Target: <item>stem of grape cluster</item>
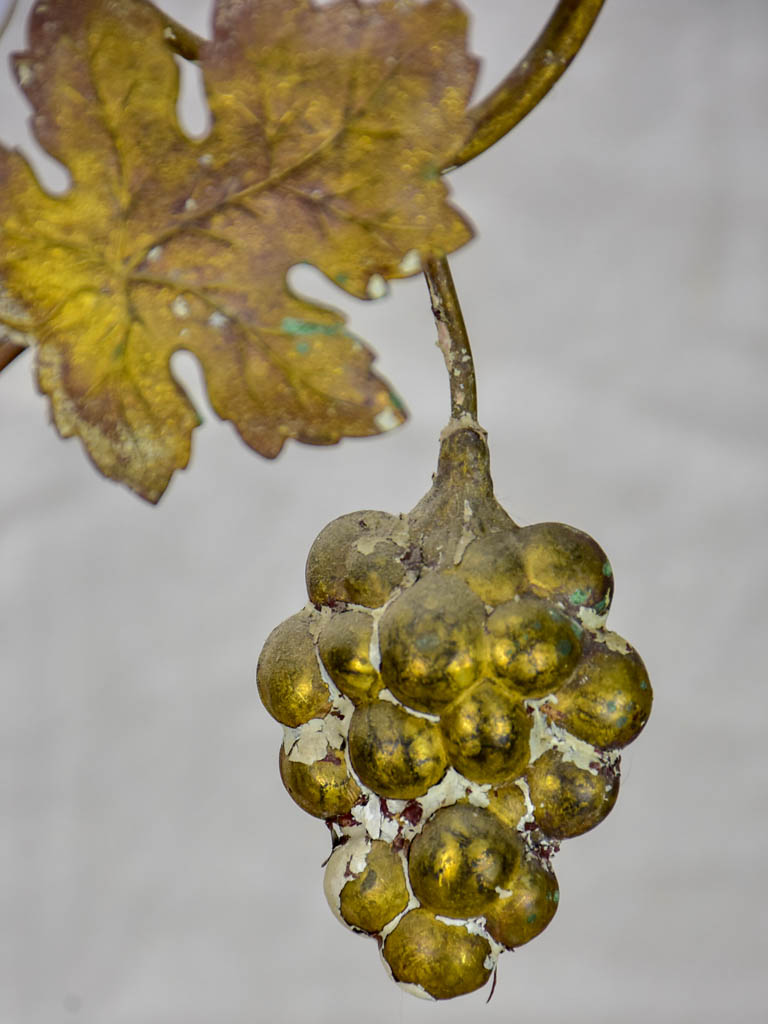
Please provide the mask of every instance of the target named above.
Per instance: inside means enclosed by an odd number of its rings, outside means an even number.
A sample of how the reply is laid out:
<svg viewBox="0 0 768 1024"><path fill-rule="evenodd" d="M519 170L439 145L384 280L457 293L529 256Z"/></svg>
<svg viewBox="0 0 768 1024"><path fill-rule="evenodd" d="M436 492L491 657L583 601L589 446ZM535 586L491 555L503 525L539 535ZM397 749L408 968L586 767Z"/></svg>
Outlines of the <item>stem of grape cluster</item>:
<svg viewBox="0 0 768 1024"><path fill-rule="evenodd" d="M453 421L470 419L475 422L477 418L477 396L474 364L468 336L455 286L447 259L443 257L426 262L424 272L429 290L432 310L437 325L438 339L437 343L443 354L450 379L451 417Z"/></svg>

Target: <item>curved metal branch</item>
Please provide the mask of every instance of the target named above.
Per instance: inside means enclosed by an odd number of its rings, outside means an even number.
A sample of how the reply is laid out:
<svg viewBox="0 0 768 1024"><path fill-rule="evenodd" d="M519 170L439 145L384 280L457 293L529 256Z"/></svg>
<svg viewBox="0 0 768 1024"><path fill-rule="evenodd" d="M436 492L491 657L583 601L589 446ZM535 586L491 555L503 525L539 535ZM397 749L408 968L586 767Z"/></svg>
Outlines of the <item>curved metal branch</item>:
<svg viewBox="0 0 768 1024"><path fill-rule="evenodd" d="M581 48L604 4L604 0L561 0L539 36L520 62L489 96L468 112L476 125L468 141L452 162L450 169L460 166L477 156L503 137L525 117L553 87Z"/></svg>

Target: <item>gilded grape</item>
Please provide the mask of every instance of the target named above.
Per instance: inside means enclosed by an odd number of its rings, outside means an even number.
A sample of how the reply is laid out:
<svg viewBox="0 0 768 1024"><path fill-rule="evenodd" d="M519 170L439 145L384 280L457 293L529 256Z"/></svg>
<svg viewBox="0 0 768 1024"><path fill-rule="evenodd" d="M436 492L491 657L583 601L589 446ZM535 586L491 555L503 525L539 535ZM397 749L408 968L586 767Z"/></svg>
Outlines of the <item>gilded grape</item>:
<svg viewBox="0 0 768 1024"><path fill-rule="evenodd" d="M418 986L435 999L446 999L471 992L483 986L491 975L488 959L491 949L489 942L483 937L469 932L459 925L440 922L434 913L420 908L409 911L384 941L383 956L396 981Z"/></svg>
<svg viewBox="0 0 768 1024"><path fill-rule="evenodd" d="M461 581L445 574L436 573L424 577L395 599L385 612L380 624L381 670L385 686L403 703L418 711L437 713L477 679L483 651L485 613L482 601Z"/></svg>
<svg viewBox="0 0 768 1024"><path fill-rule="evenodd" d="M441 713L440 722L449 759L454 768L470 780L480 783L497 783L520 776L529 762L529 741L531 722L521 699L515 697L501 684L485 679L464 692L458 699Z"/></svg>
<svg viewBox="0 0 768 1024"><path fill-rule="evenodd" d="M351 763L359 779L380 796L398 799L408 799L420 796L441 779L447 767L447 759L439 727L434 723L411 714L405 709L383 700L358 706L351 718L349 730L349 748Z"/></svg>
<svg viewBox="0 0 768 1024"><path fill-rule="evenodd" d="M422 905L440 914L451 917L472 917L484 913L496 897L496 888L505 886L520 856L520 845L515 833L507 828L491 813L485 809L467 804L457 804L437 810L411 844L409 858L409 876L414 893Z"/></svg>
<svg viewBox="0 0 768 1024"><path fill-rule="evenodd" d="M613 572L602 549L585 533L555 522L518 528L494 500L484 437L471 427L448 430L431 492L405 517L366 510L341 517L322 530L309 553L305 577L311 605L272 632L259 659L258 686L267 710L285 726L279 767L285 788L304 810L328 823L334 844L325 875L326 896L335 915L351 929L375 937L394 980L435 999L450 999L486 984L501 950L522 947L547 928L558 908L559 888L550 861L560 842L594 828L614 807L619 787L619 750L638 736L650 714L652 693L644 665L632 647L603 628L613 590Z"/></svg>

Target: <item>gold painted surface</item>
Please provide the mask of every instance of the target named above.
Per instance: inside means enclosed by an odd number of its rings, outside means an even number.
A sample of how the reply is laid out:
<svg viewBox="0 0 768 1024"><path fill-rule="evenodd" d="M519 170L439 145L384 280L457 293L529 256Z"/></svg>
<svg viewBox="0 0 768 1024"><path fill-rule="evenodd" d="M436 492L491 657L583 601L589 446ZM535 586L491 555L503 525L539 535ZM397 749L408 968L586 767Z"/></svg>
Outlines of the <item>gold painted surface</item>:
<svg viewBox="0 0 768 1024"><path fill-rule="evenodd" d="M399 524L399 517L381 511L363 510L342 516L328 524L317 537L309 552L306 568L306 581L309 598L316 605L333 605L340 602L354 603L373 608L383 605L395 588L402 582L405 572L401 559L405 552L390 536Z"/></svg>
<svg viewBox="0 0 768 1024"><path fill-rule="evenodd" d="M480 936L470 934L461 926L448 925L435 919L435 915L426 910L419 908L408 912L385 941L382 954L397 981L418 985L436 999L447 999L473 991L483 986L490 976L491 968L484 965L491 950L489 943Z"/></svg>
<svg viewBox="0 0 768 1024"><path fill-rule="evenodd" d="M450 424L442 436L437 469L431 488L407 516L411 546L421 554L424 564L434 569L452 570L471 537L513 528L514 523L495 498L490 470L489 452L484 430L464 421L467 425ZM468 506L472 515L467 519Z"/></svg>
<svg viewBox="0 0 768 1024"><path fill-rule="evenodd" d="M340 914L350 926L371 934L379 932L407 906L409 897L401 858L391 845L381 840L372 841L364 870L358 875L351 878L342 888L340 896Z"/></svg>
<svg viewBox="0 0 768 1024"><path fill-rule="evenodd" d="M516 869L506 887L508 894L499 897L489 908L485 915L488 933L498 942L510 949L523 945L539 935L551 921L558 907L559 895L557 880L551 868L544 862L532 856L526 856L520 860Z"/></svg>
<svg viewBox="0 0 768 1024"><path fill-rule="evenodd" d="M447 760L439 727L435 723L412 715L402 708L382 699L373 703L359 706L352 715L349 731L349 750L351 763L360 780L380 796L398 799L409 799L423 795L428 789L442 778L447 767Z"/></svg>
<svg viewBox="0 0 768 1024"><path fill-rule="evenodd" d="M485 615L483 603L463 582L447 574L434 573L424 577L395 599L385 612L380 625L381 670L385 685L402 702L415 710L437 713L477 679L484 652L483 626Z"/></svg>
<svg viewBox="0 0 768 1024"><path fill-rule="evenodd" d="M336 613L323 627L318 639L318 649L323 663L331 678L341 691L355 703L374 699L383 685L379 672L372 664L370 658L370 645L374 622L370 614L356 610L349 610Z"/></svg>
<svg viewBox="0 0 768 1024"><path fill-rule="evenodd" d="M612 809L617 799L619 787L618 776L603 769L595 773L564 760L560 753L553 749L542 754L528 770L527 779L535 812L535 821L546 835L559 839L569 838L585 833L601 822Z"/></svg>
<svg viewBox="0 0 768 1024"><path fill-rule="evenodd" d="M536 598L526 598L499 606L488 618L487 628L490 635L491 655L496 674L519 693L529 698L541 697L551 692L567 679L579 659L581 647L577 629L568 617L547 602Z"/></svg>
<svg viewBox="0 0 768 1024"><path fill-rule="evenodd" d="M520 856L520 842L516 835L487 810L467 804L457 804L437 810L411 844L409 855L409 875L414 894L424 906L442 915L454 918L469 917L483 914L496 897L496 887L505 887Z"/></svg>
<svg viewBox="0 0 768 1024"><path fill-rule="evenodd" d="M282 724L294 727L327 714L331 707L330 691L321 676L309 627L310 614L305 610L287 619L273 630L262 649L257 668L257 681L260 697L269 713Z"/></svg>
<svg viewBox="0 0 768 1024"><path fill-rule="evenodd" d="M630 648L624 653L595 645L580 663L574 676L558 691L556 704L544 704L541 710L555 723L563 727L575 736L595 746L606 749L622 748L633 741L644 727L650 714L653 697L652 690L645 667L637 652Z"/></svg>
<svg viewBox="0 0 768 1024"><path fill-rule="evenodd" d="M34 111L37 140L70 171L72 186L63 196L47 195L20 154L0 148L0 282L33 320L40 386L50 399L54 421L62 436L79 436L99 470L156 502L176 469L186 465L198 414L168 368L171 354L183 348L199 358L216 415L232 422L247 445L273 458L288 438L318 445L378 433L402 423L405 412L385 381L371 371L372 355L334 310L298 298L286 285L286 273L299 262L311 263L354 297L379 295L386 280L418 273L424 260L455 250L472 236L468 223L450 204L440 170L465 139L477 62L466 53L467 15L450 0L421 5L382 0L375 8L346 0L322 8L297 0L275 3L219 5L212 41L203 44L199 60L214 124L208 137L194 141L183 134L177 121L178 73L163 16L143 0L60 0L34 9L27 50L16 59L17 78Z"/></svg>
<svg viewBox="0 0 768 1024"><path fill-rule="evenodd" d="M489 802L488 809L508 827L514 830L527 812L527 805L521 788L513 782L492 787L487 794Z"/></svg>
<svg viewBox="0 0 768 1024"><path fill-rule="evenodd" d="M531 721L520 699L513 696L505 686L486 679L463 693L455 702L442 712L440 720L449 759L454 768L467 778L477 783L497 783L523 775L530 755L529 737L531 729Z"/></svg>
<svg viewBox="0 0 768 1024"><path fill-rule="evenodd" d="M510 600L526 589L527 582L524 571L515 529L500 531L478 539L471 543L464 553L460 563L453 572L467 583L474 592L488 605L495 606Z"/></svg>
<svg viewBox="0 0 768 1024"><path fill-rule="evenodd" d="M525 572L534 592L543 597L560 601L568 608L577 609L583 607L593 609L601 615L607 612L613 592L613 573L605 552L589 535L572 527L559 523L538 523L521 529L518 535Z"/></svg>
<svg viewBox="0 0 768 1024"><path fill-rule="evenodd" d="M308 813L318 818L331 818L349 812L362 794L358 785L348 772L343 751L330 748L324 758L310 765L290 760L281 745L279 764L283 784L290 795L299 806Z"/></svg>

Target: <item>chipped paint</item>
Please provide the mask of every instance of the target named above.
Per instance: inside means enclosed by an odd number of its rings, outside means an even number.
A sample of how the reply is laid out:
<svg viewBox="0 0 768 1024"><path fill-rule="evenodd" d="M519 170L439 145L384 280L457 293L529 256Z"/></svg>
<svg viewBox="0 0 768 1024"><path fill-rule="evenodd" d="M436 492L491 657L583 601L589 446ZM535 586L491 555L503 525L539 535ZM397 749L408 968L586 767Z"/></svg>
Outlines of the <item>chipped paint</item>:
<svg viewBox="0 0 768 1024"><path fill-rule="evenodd" d="M34 73L33 66L28 62L24 61L20 61L16 66L17 75L20 86L25 87L29 85L34 80Z"/></svg>
<svg viewBox="0 0 768 1024"><path fill-rule="evenodd" d="M628 654L631 648L627 641L617 633L607 630L601 630L597 638L611 651L624 655Z"/></svg>
<svg viewBox="0 0 768 1024"><path fill-rule="evenodd" d="M405 254L398 267L399 272L406 275L414 274L422 270L422 259L420 253L415 248Z"/></svg>
<svg viewBox="0 0 768 1024"><path fill-rule="evenodd" d="M441 778L424 793L410 799L383 798L363 783L352 766L347 736L355 705L338 691L320 662L320 670L333 699L333 708L326 717L286 731L286 746L296 758L323 755L330 745L343 751L348 773L362 794L350 811L333 819L330 827L339 846L330 858L325 886L329 902L339 920L341 890L349 877L352 859L363 868L366 854L374 841L387 842L402 860L408 896L408 906L375 934L381 948L407 912L422 906L414 894L408 870L409 846L439 810L460 804L487 809L512 832L512 843L524 851L524 857L546 866L559 845L557 829L549 826L541 807L538 822L528 777L538 801L535 763L547 752L595 777L608 780L609 789L618 774L620 751L607 751L581 740L553 721L547 712L567 695L561 689L577 670L569 661L561 677L550 683L554 691L534 699L522 697L527 683L520 682L519 699L530 718L529 754L520 776L504 778L494 784L472 782L450 763L450 722L439 714L443 704L426 702L431 711L416 711L396 697L386 686L373 698L404 709L410 717L441 725L449 762ZM392 605L415 580L429 574L453 574L452 565L460 563L464 550L476 537L489 531L487 500L481 489L470 489L450 506L450 530L426 514L421 504L416 515L399 517L387 535L366 530L343 549L363 558L374 556L373 572L380 572L379 557L396 538L401 551L408 551L409 576L392 589L383 605L373 609L339 600L319 610L307 605L314 622L311 628L316 650L322 628L339 612L357 608L373 622L367 650L371 665L379 672L382 660L380 623ZM515 871L502 877L482 915L462 919L436 914L437 921L488 941L489 954L483 946L477 960L485 956L483 967L492 972L504 947L490 937L488 923L497 930L493 900L516 898ZM502 677L489 648L486 629L474 652L477 680L492 678L514 692L517 678ZM625 654L632 650L618 635L602 629L603 617L590 610L598 625L590 635L606 648ZM562 591L554 590L548 613L561 619ZM404 990L432 999L420 985L400 984ZM580 608L578 630L588 629L589 609ZM429 974L415 974L439 995L440 990ZM559 657L568 660L573 653L570 642L559 650ZM565 612L576 629L576 608ZM453 433L467 424L444 432L454 444ZM525 588L511 599L528 599ZM356 747L355 758L365 775L363 763ZM395 785L386 791L413 792ZM490 532L499 528L491 518ZM458 909L450 902L441 909ZM419 929L426 919L419 914ZM571 586L582 586L578 577ZM486 604L487 615L495 610Z"/></svg>
<svg viewBox="0 0 768 1024"><path fill-rule="evenodd" d="M329 906L334 915L345 927L349 927L341 915L340 906L341 893L349 878L349 873L358 874L365 870L368 854L370 850L370 843L365 836L355 836L343 845L336 848L331 855L325 869L324 880L324 893Z"/></svg>
<svg viewBox="0 0 768 1024"><path fill-rule="evenodd" d="M583 606L578 608L577 615L579 620L586 629L590 631L599 633L606 622L607 616L607 611L599 612L596 610Z"/></svg>
<svg viewBox="0 0 768 1024"><path fill-rule="evenodd" d="M546 697L535 701L527 701L526 706L532 711L533 721L530 737L530 764L534 763L542 754L552 749L557 749L565 762L570 762L594 775L599 774L596 765L606 762L606 755L590 744L577 738L552 722L541 710L541 705L552 697Z"/></svg>
<svg viewBox="0 0 768 1024"><path fill-rule="evenodd" d="M473 527L474 515L472 507L469 501L465 498L463 509L463 527L462 532L459 537L453 559L454 565L459 565L466 549L477 537Z"/></svg>
<svg viewBox="0 0 768 1024"><path fill-rule="evenodd" d="M402 421L392 409L388 407L379 412L374 418L374 422L376 426L382 433L390 431L401 425Z"/></svg>
<svg viewBox="0 0 768 1024"><path fill-rule="evenodd" d="M366 294L371 299L379 299L385 296L388 291L388 286L384 277L376 272L369 279L366 288Z"/></svg>

